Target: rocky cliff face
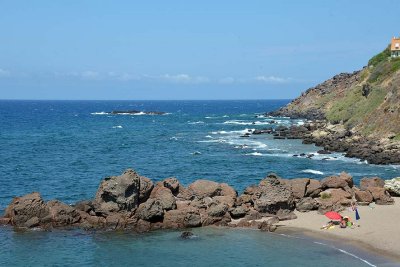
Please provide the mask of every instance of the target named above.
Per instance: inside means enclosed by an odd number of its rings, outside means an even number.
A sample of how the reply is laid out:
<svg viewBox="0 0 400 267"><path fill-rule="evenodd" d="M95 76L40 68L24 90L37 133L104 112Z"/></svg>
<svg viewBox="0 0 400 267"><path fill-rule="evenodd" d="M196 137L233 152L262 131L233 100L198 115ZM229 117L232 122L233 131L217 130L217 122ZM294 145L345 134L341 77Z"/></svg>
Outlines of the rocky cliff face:
<svg viewBox="0 0 400 267"><path fill-rule="evenodd" d="M295 118L318 119L325 119L333 124L343 124L347 129L365 136L378 137L387 137L395 140L400 139L400 59L393 59L388 56L388 49L387 49L370 60L367 67L352 73L342 73L306 91L286 106L274 112L267 114L275 116L287 116Z"/></svg>

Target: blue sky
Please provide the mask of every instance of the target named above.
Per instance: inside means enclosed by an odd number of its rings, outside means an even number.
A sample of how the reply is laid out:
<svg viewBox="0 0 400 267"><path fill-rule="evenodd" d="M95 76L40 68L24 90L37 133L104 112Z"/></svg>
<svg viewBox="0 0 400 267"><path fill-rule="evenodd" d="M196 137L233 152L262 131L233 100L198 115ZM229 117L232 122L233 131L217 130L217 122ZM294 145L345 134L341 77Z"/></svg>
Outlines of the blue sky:
<svg viewBox="0 0 400 267"><path fill-rule="evenodd" d="M400 1L367 1L322 1L318 0L310 1L149 1L4 1L0 1L0 99L263 99L294 98L306 89L340 72L348 72L359 69L365 65L370 57L384 49L394 35L400 35L399 11Z"/></svg>

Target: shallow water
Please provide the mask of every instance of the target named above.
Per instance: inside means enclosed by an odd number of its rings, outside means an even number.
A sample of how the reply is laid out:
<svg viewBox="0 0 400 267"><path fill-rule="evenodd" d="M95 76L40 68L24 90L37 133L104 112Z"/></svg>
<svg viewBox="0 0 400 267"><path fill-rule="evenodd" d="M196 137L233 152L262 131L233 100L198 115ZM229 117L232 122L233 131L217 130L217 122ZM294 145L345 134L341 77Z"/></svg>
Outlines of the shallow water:
<svg viewBox="0 0 400 267"><path fill-rule="evenodd" d="M141 174L157 180L175 175L185 186L199 178L229 183L239 191L252 184L257 183L269 172L275 172L284 178L307 177L319 179L343 171L349 172L357 183L363 176L379 176L385 178L400 176L400 169L396 166L382 166L370 165L355 159L348 159L339 154L315 156L311 159L292 157L296 153L314 153L320 149L312 145L303 145L300 140L274 140L270 135L261 135L245 138L239 137L249 129L260 129L271 126L301 124L302 120L290 120L286 118L269 118L260 116L263 112L273 110L287 103L287 100L263 101L0 101L0 213L14 197L38 190L46 200L55 198L71 204L79 200L92 199L102 178L109 175L117 175L127 168L133 168ZM109 266L117 257L122 265L131 262L142 263L149 259L159 261L156 265L167 266L207 265L212 262L219 266L236 265L267 266L291 266L305 254L305 265L335 266L333 258L345 257L337 252L312 244L303 247L301 242L275 236L243 231L235 232L223 231L210 234L202 233L197 241L178 241L175 233L163 232L140 236L124 233L89 233L72 231L64 232L15 232L9 228L1 228L0 232L1 266L7 266L12 262L22 267L28 258L33 265L46 262L48 266L67 265L98 265ZM161 116L139 115L106 115L107 111L133 109L147 111L164 111L169 113ZM325 257L327 264L315 259ZM280 262L277 256L282 254L284 263Z"/></svg>
<svg viewBox="0 0 400 267"><path fill-rule="evenodd" d="M377 262L383 263L382 259L375 258L371 259L359 258L329 246L318 244L309 239L302 239L261 232L253 230L233 229L204 228L192 230L197 237L187 240L179 239L180 232L174 231L162 231L145 234L137 234L126 232L98 232L66 231L44 232L37 231L17 232L0 230L2 237L0 244L1 249L0 266L6 266L137 266L279 266L338 266L339 261L342 266L372 266Z"/></svg>

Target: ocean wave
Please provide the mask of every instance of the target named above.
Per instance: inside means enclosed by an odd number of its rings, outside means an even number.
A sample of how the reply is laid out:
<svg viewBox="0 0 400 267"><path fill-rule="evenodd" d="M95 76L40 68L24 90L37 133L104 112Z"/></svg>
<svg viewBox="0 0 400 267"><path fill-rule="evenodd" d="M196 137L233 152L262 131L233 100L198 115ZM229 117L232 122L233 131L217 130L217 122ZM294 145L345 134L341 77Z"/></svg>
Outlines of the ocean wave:
<svg viewBox="0 0 400 267"><path fill-rule="evenodd" d="M199 124L204 124L204 122L203 121L199 121L191 122L190 121L187 123L192 125Z"/></svg>
<svg viewBox="0 0 400 267"><path fill-rule="evenodd" d="M212 136L208 135L204 137L208 138L214 138Z"/></svg>
<svg viewBox="0 0 400 267"><path fill-rule="evenodd" d="M104 112L94 112L89 114L93 115L107 115L110 113Z"/></svg>
<svg viewBox="0 0 400 267"><path fill-rule="evenodd" d="M269 125L272 124L268 121L251 121L235 120L229 120L224 122L223 123L223 124L236 125Z"/></svg>
<svg viewBox="0 0 400 267"><path fill-rule="evenodd" d="M314 174L323 175L324 173L320 171L311 169L307 169L300 171L303 173L309 173Z"/></svg>
<svg viewBox="0 0 400 267"><path fill-rule="evenodd" d="M120 129L124 128L120 125L116 125L118 126L114 126L111 128L116 129Z"/></svg>
<svg viewBox="0 0 400 267"><path fill-rule="evenodd" d="M265 155L259 152L251 152L253 153L248 153L244 155L255 156L261 156Z"/></svg>

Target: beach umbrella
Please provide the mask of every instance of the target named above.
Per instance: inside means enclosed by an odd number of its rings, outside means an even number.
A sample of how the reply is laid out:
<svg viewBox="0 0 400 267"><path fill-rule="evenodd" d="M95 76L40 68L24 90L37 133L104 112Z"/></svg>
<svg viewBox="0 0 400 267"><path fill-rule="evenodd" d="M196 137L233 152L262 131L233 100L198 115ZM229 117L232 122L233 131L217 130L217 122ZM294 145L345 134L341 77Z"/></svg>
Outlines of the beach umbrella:
<svg viewBox="0 0 400 267"><path fill-rule="evenodd" d="M332 220L341 220L342 218L342 216L338 213L334 211L328 211L330 212L326 212L325 215L327 217Z"/></svg>

